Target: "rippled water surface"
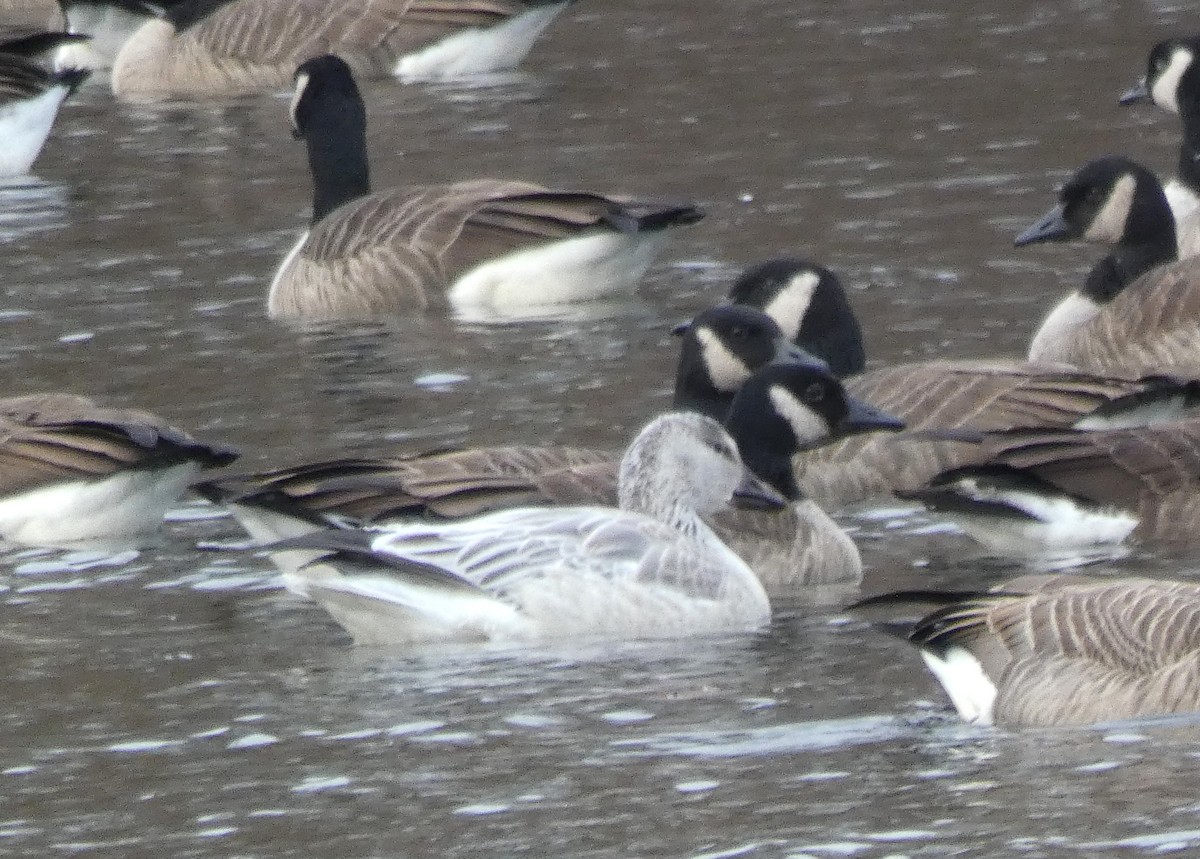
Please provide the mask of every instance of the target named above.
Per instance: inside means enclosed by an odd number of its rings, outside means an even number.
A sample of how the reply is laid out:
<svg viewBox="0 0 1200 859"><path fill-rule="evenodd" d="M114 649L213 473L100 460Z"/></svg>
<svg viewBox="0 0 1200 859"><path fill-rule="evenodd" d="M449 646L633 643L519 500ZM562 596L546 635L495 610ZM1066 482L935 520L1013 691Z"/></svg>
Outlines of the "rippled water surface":
<svg viewBox="0 0 1200 859"><path fill-rule="evenodd" d="M1095 250L1058 246L1013 250L1010 236L1050 205L1055 184L1086 157L1119 150L1168 173L1178 132L1169 117L1116 105L1154 38L1194 27L1194 11L1166 3L726 0L590 0L575 5L546 35L521 72L474 88L366 85L375 184L504 174L560 185L697 198L710 215L672 243L635 300L549 320L500 325L421 316L372 327L288 328L265 319L265 284L306 219L308 181L302 146L288 137L285 94L213 104L116 105L99 77L67 105L33 179L0 187L0 350L11 392L65 388L156 411L202 435L239 444L250 467L335 455L515 440L618 446L669 400L670 326L717 299L740 266L784 250L810 255L840 271L863 318L873 364L933 356L1017 354L1042 313L1086 267ZM194 548L239 536L233 522L196 500L171 515L160 546L131 554L9 550L2 555L4 700L0 770L0 854L150 856L753 856L1134 855L1200 851L1199 727L1190 719L1083 730L1009 733L961 727L906 646L828 609L781 604L769 635L698 642L389 653L355 649L319 609L280 593L263 558ZM869 564L867 590L919 586L983 587L1014 569L976 556L960 537L899 506L846 518ZM1186 575L1196 561L1136 555L1113 568Z"/></svg>

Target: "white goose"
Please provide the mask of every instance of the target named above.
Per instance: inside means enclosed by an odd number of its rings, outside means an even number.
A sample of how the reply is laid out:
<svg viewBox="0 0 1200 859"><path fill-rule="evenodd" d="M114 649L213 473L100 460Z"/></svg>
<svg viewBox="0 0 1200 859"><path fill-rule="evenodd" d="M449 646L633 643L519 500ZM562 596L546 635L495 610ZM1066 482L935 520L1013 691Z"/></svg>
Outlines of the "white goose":
<svg viewBox="0 0 1200 859"><path fill-rule="evenodd" d="M322 531L280 544L275 551L315 550L314 555L329 563L315 563L283 577L289 589L318 601L361 644L403 644L433 640L506 641L588 636L671 637L758 629L770 618L768 597L754 572L714 534L701 518L731 501L783 508L785 501L744 467L732 438L713 419L691 413L669 413L650 422L628 448L620 467L619 508L590 506L517 508L450 523L413 523L376 531ZM369 562L366 572L349 572L345 562Z"/></svg>

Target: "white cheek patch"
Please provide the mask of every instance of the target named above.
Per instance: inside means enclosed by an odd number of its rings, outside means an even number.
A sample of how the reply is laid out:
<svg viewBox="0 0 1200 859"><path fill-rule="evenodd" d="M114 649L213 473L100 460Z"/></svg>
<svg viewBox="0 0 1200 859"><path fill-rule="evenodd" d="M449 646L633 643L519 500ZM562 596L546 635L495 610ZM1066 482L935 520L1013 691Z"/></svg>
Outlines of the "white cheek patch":
<svg viewBox="0 0 1200 859"><path fill-rule="evenodd" d="M1084 234L1086 240L1094 242L1114 244L1118 243L1123 237L1127 220L1132 207L1137 182L1131 174L1125 174L1115 183L1103 206L1093 219Z"/></svg>
<svg viewBox="0 0 1200 859"><path fill-rule="evenodd" d="M733 392L739 389L751 373L744 362L724 345L720 337L707 327L700 327L696 332L696 337L702 348L702 358L714 387L725 392Z"/></svg>
<svg viewBox="0 0 1200 859"><path fill-rule="evenodd" d="M1185 47L1178 47L1173 52L1166 69L1154 81L1150 91L1152 101L1157 105L1175 114L1179 114L1178 95L1178 88L1180 80L1192 63L1194 58L1192 51Z"/></svg>
<svg viewBox="0 0 1200 859"><path fill-rule="evenodd" d="M831 430L824 418L802 403L787 389L781 386L771 386L768 393L774 409L791 427L798 443L802 447L810 447L828 438Z"/></svg>
<svg viewBox="0 0 1200 859"><path fill-rule="evenodd" d="M789 338L793 340L797 337L804 317L809 307L813 295L819 283L819 278L816 273L809 271L794 276L763 309L766 314L774 319Z"/></svg>
<svg viewBox="0 0 1200 859"><path fill-rule="evenodd" d="M296 111L309 82L310 77L308 73L300 73L296 79L294 93L289 105L289 116L293 129L298 132L300 131L297 120Z"/></svg>

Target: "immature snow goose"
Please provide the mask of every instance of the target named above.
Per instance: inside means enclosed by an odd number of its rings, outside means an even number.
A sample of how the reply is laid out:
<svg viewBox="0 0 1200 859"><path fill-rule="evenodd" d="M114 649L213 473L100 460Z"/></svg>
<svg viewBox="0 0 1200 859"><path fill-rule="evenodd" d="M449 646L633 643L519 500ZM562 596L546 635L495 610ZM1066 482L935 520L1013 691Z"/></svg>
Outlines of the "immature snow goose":
<svg viewBox="0 0 1200 859"><path fill-rule="evenodd" d="M167 9L163 17L146 22L127 39L112 64L112 89L120 98L212 98L284 88L298 64L324 53L335 53L345 59L361 77L395 76L405 80L450 78L481 74L514 68L525 56L543 30L568 4L568 0L189 0Z"/></svg>
<svg viewBox="0 0 1200 859"><path fill-rule="evenodd" d="M512 641L590 637L653 638L754 631L770 617L769 598L752 570L713 533L703 518L732 501L779 507L785 502L743 467L734 442L716 421L704 416L679 412L656 418L640 432L621 459L618 507L531 507L510 509L450 523L415 522L377 531L317 531L280 548L328 550L320 562L284 576L289 589L318 601L360 643L381 645L446 640Z"/></svg>
<svg viewBox="0 0 1200 859"><path fill-rule="evenodd" d="M631 293L661 245L669 227L696 222L702 214L692 205L616 199L586 192L552 190L524 182L483 179L438 186L417 186L370 193L365 135L365 107L348 65L328 54L300 65L290 115L296 135L306 141L314 185L313 224L282 262L271 285L267 305L272 316L312 319L365 319L446 306L518 315L535 308Z"/></svg>
<svg viewBox="0 0 1200 859"><path fill-rule="evenodd" d="M887 594L862 601L851 609L941 605L905 631L963 719L976 724L1018 727L1081 725L1200 711L1200 583L1128 578L1090 580L1079 576L1027 576L988 593L940 594L928 592Z"/></svg>
<svg viewBox="0 0 1200 859"><path fill-rule="evenodd" d="M168 507L180 497L199 471L228 464L238 456L232 448L204 443L144 412L100 406L85 398L66 394L40 394L0 399L0 538L14 543L59 546L88 541L117 540L148 534L158 527Z"/></svg>

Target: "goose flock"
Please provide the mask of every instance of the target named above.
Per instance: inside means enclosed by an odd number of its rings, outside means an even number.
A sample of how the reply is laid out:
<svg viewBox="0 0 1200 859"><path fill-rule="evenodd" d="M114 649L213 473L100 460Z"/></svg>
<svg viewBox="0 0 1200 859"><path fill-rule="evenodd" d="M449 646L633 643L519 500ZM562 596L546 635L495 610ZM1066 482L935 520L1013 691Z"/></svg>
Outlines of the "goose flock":
<svg viewBox="0 0 1200 859"><path fill-rule="evenodd" d="M1200 583L1082 575L1031 575L972 593L898 592L862 597L859 549L834 518L849 506L894 496L919 502L998 554L1017 559L1133 543L1196 547L1200 539L1200 54L1200 37L1168 39L1152 47L1145 76L1119 100L1150 103L1178 116L1183 128L1177 174L1166 181L1123 155L1093 156L1061 185L1053 208L1014 238L1016 246L1090 241L1105 254L1046 316L1024 356L895 364L869 370L859 319L835 270L808 259L779 255L744 270L721 301L679 326L673 409L651 420L622 451L524 444L286 463L264 471L232 472L238 452L141 412L62 392L16 394L0 401L0 538L11 544L55 547L145 539L186 491L225 507L291 592L318 604L360 644L696 636L762 630L777 598L846 602L915 646L963 719L980 724L1065 725L1200 710ZM262 284L269 318L353 322L414 313L481 312L519 320L532 311L630 295L671 235L704 217L692 201L582 187L544 187L517 177L460 176L454 182L376 189L371 184L361 79L451 80L516 67L572 0L44 0L0 0L0 176L29 174L63 104L91 76L120 99L198 100L292 91L285 115L306 149L312 184L312 221Z"/></svg>

